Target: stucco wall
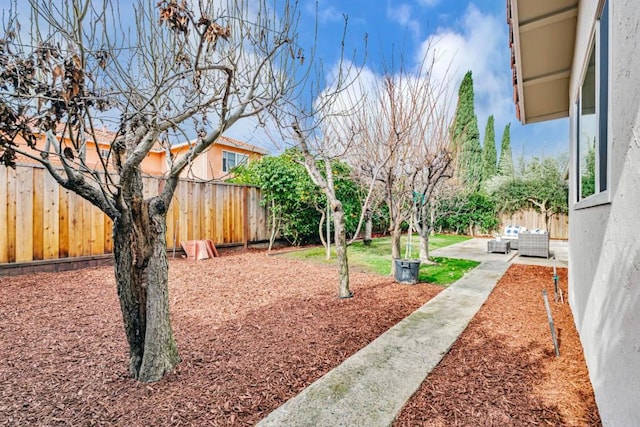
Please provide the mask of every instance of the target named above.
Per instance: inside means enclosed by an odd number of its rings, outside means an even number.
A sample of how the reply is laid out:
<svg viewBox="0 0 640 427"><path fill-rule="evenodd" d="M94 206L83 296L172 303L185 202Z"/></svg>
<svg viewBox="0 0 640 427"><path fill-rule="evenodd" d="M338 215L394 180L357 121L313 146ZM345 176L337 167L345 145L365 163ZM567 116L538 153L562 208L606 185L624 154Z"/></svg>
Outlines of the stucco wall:
<svg viewBox="0 0 640 427"><path fill-rule="evenodd" d="M618 426L640 425L640 57L637 53L640 49L640 9L634 0L609 0L610 16L610 87L609 91L610 185L609 203L582 209L572 209L570 213L570 241L569 272L570 302L583 346L600 413L605 425ZM581 78L597 1L581 1L575 61L572 72L572 100L576 100ZM572 166L571 183L577 182ZM569 196L575 201L575 187ZM576 119L572 117L572 130Z"/></svg>
<svg viewBox="0 0 640 427"><path fill-rule="evenodd" d="M248 155L250 161L262 157L261 154L252 151L237 147L233 147L221 144L214 144L201 155L195 159L191 165L182 172L181 177L186 179L205 180L224 180L230 177L228 173L222 171L222 152L225 151ZM183 155L188 149L187 145L173 151L177 155Z"/></svg>

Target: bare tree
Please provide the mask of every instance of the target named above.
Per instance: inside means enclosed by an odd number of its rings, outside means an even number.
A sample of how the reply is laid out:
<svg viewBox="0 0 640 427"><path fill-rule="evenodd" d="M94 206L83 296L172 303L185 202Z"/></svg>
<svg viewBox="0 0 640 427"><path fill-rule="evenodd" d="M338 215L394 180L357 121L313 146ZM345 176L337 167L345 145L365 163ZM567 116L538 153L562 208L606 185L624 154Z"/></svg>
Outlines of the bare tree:
<svg viewBox="0 0 640 427"><path fill-rule="evenodd" d="M389 231L392 237L392 259L401 258L400 238L402 222L410 216L411 185L407 175L411 151L411 141L408 136L413 125L409 120L411 116L405 110L411 106L402 100L407 75L395 75L387 74L381 79L377 79L369 92L371 99L367 107L361 111L360 118L365 124L361 142L349 158L357 164L357 168L372 185L376 183L381 187L389 215ZM392 261L392 275L396 264Z"/></svg>
<svg viewBox="0 0 640 427"><path fill-rule="evenodd" d="M339 274L339 288L338 297L349 298L353 296L349 286L349 271L347 251L346 228L342 201L337 196L333 168L333 162L342 157L354 141L360 130L351 126L349 121L340 120L349 115L359 105L357 101L344 108L335 101L350 88L359 76L359 68L351 61L345 61L341 55L338 70L328 83L320 64L315 71L316 78L310 84L310 92L309 105L305 106L304 101L293 103L283 110L274 115L282 136L300 149L304 158L304 165L312 180L324 193L333 216L334 236ZM287 136L287 129L292 130Z"/></svg>
<svg viewBox="0 0 640 427"><path fill-rule="evenodd" d="M445 83L435 82L425 77L416 89L418 95L419 102L424 104L423 117L414 128L414 146L415 154L413 160L415 173L411 174L413 178L413 224L420 237L419 256L422 262L429 262L429 237L434 228L439 198L444 195L443 183L452 176L452 159L450 130L450 121L447 114L449 103L448 95L450 91Z"/></svg>
<svg viewBox="0 0 640 427"><path fill-rule="evenodd" d="M25 32L16 19L14 2L0 45L0 151L2 163L13 167L17 157L24 156L43 165L61 186L79 194L106 213L113 221L115 272L124 324L130 349L130 372L136 379L146 382L158 380L180 361L169 318L168 265L166 254L166 214L181 173L225 131L243 118L266 111L294 92L289 74L304 61L304 52L298 48L296 26L298 14L295 3L281 2L277 11L265 0L178 1L174 0L138 0L130 10L119 10L120 2L107 0L30 0L30 27ZM156 197L144 198L140 163L154 146L167 149L168 168ZM98 166L85 161L90 150L98 151L99 128L114 121L117 125L108 154L101 154ZM189 135L198 135L188 152L174 158L168 150L172 141L190 139ZM130 15L135 26L129 30L120 23Z"/></svg>
<svg viewBox="0 0 640 427"><path fill-rule="evenodd" d="M403 222L409 220L415 206L415 196L421 194L420 200L425 201L433 195L438 182L446 176L450 161L448 146L447 100L449 96L447 79L436 80L431 77L434 63L427 54L416 68L401 67L397 70L389 70L380 78L371 79L367 106L359 111L359 120L363 123L360 141L349 154L349 162L353 163L364 179L372 185L378 183L384 196L389 215L389 231L392 237L392 259L401 258L400 240ZM421 237L425 235L423 216L418 216ZM430 205L426 202L421 205L420 213ZM392 260L392 275L396 265Z"/></svg>
<svg viewBox="0 0 640 427"><path fill-rule="evenodd" d="M317 136L308 130L303 131L298 122L294 122L292 126L304 157L304 166L315 184L321 188L327 197L327 201L333 214L334 236L339 274L339 288L338 297L343 298L349 298L353 296L349 286L349 273L346 238L346 231L343 206L336 193L332 168L332 158L325 152L313 149L316 147L321 147L327 136Z"/></svg>

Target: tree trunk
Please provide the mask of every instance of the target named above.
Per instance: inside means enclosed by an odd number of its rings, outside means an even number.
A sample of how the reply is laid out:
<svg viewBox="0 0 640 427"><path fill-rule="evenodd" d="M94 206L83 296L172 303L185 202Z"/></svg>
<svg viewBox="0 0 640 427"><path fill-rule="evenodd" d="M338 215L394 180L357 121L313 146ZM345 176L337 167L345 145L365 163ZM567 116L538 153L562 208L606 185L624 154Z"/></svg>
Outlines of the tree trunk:
<svg viewBox="0 0 640 427"><path fill-rule="evenodd" d="M334 215L334 235L339 273L339 298L349 298L353 296L353 294L350 290L349 285L349 273L347 253L346 235L343 206L339 200L335 199L331 201Z"/></svg>
<svg viewBox="0 0 640 427"><path fill-rule="evenodd" d="M365 229L363 243L367 246L371 244L372 240L372 231L373 225L372 216L368 213L367 213L365 221Z"/></svg>
<svg viewBox="0 0 640 427"><path fill-rule="evenodd" d="M391 276L395 276L395 260L401 258L401 235L402 233L399 223L392 228L391 233L392 240L391 243L391 252L392 258L391 263Z"/></svg>
<svg viewBox="0 0 640 427"><path fill-rule="evenodd" d="M321 216L318 227L318 235L321 243L325 250L327 249L327 240L325 237L325 222L326 214L324 209L320 209L316 208L316 209L320 214Z"/></svg>
<svg viewBox="0 0 640 427"><path fill-rule="evenodd" d="M433 226L428 224L433 224L433 216L430 223L423 223L419 218L415 218L414 222L416 231L418 235L419 241L419 256L421 263L426 264L435 264L429 260L429 238L433 231ZM424 217L425 213L424 211L421 211L421 217Z"/></svg>
<svg viewBox="0 0 640 427"><path fill-rule="evenodd" d="M419 256L422 262L425 263L429 262L429 232L425 232L427 233L421 233L419 234L420 238L419 237L420 242L419 247Z"/></svg>
<svg viewBox="0 0 640 427"><path fill-rule="evenodd" d="M548 210L546 210L544 211L545 219L545 225L546 229L549 234L549 237L551 237L551 221L555 213Z"/></svg>
<svg viewBox="0 0 640 427"><path fill-rule="evenodd" d="M271 210L272 218L271 228L271 232L269 240L268 252L270 253L273 247L279 226L279 222L276 216L275 207L275 201L272 200L272 206Z"/></svg>
<svg viewBox="0 0 640 427"><path fill-rule="evenodd" d="M115 273L125 329L130 349L130 372L133 377L142 382L159 381L165 373L172 371L180 360L169 319L168 274L168 263L166 253L166 206L160 198L154 198L144 202L141 197L135 196L127 203L128 207L114 223L113 229L114 241Z"/></svg>

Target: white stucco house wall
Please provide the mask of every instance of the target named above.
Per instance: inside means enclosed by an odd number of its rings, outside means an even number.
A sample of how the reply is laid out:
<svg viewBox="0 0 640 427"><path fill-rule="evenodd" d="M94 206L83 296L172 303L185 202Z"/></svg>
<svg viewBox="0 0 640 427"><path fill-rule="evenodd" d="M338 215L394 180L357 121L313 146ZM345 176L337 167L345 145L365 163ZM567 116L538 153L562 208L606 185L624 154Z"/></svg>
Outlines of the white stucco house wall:
<svg viewBox="0 0 640 427"><path fill-rule="evenodd" d="M570 117L569 270L569 300L583 348L602 421L609 426L640 426L640 2L636 0L507 0L507 19L510 25L514 94L518 119L524 124L562 117Z"/></svg>

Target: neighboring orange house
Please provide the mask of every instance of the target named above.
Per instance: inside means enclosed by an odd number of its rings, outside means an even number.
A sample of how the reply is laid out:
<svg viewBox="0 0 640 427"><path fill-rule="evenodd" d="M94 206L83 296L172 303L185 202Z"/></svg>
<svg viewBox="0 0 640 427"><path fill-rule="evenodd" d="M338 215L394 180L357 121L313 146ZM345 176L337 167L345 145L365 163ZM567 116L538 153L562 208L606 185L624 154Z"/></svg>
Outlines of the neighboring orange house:
<svg viewBox="0 0 640 427"><path fill-rule="evenodd" d="M235 166L263 157L269 152L262 148L223 136L222 136L182 172L182 177L197 180L225 180L231 177L230 172ZM91 141L86 144L86 151L84 156L86 165L91 168L102 169L101 158L112 166L112 162L109 158L109 150L116 137L116 133L106 130L95 130L96 142ZM144 173L155 176L163 176L168 170L169 166L166 160L166 151L158 146L154 146L149 152L141 164L141 168ZM195 142L190 141L173 145L170 150L173 156L184 154ZM45 144L45 138L40 138L36 145L37 149L44 150ZM35 161L20 155L17 160L21 163L32 163ZM63 148L72 146L68 138L64 137L62 141ZM77 158L78 154L71 150L69 154ZM61 126L57 135L61 140L62 127Z"/></svg>
<svg viewBox="0 0 640 427"><path fill-rule="evenodd" d="M193 162L193 164L183 172L183 177L191 179L206 180L225 180L231 177L230 172L234 167L262 157L270 153L265 149L233 139L221 135L218 140ZM194 140L187 143L183 143L175 145L171 147L171 153L179 155L184 153L194 144Z"/></svg>

